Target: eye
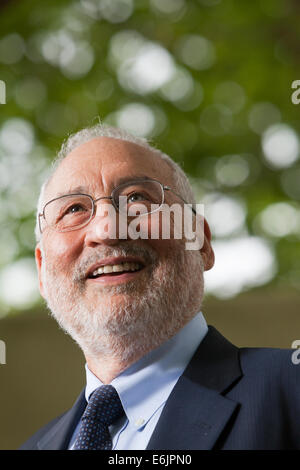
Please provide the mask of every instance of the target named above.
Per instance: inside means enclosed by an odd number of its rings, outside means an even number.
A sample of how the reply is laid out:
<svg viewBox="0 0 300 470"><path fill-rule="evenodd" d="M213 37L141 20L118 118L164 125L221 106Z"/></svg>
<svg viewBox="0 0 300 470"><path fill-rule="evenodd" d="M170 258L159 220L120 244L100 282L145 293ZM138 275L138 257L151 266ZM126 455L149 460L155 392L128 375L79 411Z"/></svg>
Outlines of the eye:
<svg viewBox="0 0 300 470"><path fill-rule="evenodd" d="M63 216L72 214L71 215L81 212L84 212L88 209L81 204L77 203L78 204L73 204L66 209L63 214Z"/></svg>
<svg viewBox="0 0 300 470"><path fill-rule="evenodd" d="M140 201L144 201L148 199L145 194L140 193L136 192L133 193L132 193L127 197L127 201L130 203L134 203Z"/></svg>
<svg viewBox="0 0 300 470"><path fill-rule="evenodd" d="M77 212L81 210L85 210L85 209L82 205L78 204L75 204L73 205L69 208L67 212L69 212L73 213Z"/></svg>

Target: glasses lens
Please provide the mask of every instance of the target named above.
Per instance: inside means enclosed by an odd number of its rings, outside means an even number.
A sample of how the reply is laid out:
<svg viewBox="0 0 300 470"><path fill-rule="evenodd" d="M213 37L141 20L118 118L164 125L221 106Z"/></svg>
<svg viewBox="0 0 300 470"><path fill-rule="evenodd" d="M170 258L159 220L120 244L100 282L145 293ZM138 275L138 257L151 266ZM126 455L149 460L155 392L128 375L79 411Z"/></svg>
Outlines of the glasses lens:
<svg viewBox="0 0 300 470"><path fill-rule="evenodd" d="M129 216L135 216L152 212L158 209L163 204L163 190L160 183L153 181L149 181L135 181L127 183L116 188L113 193L114 204L117 206L120 212L125 213Z"/></svg>
<svg viewBox="0 0 300 470"><path fill-rule="evenodd" d="M45 207L45 218L47 225L58 231L65 231L76 227L77 228L87 223L90 219L92 215L92 209L93 207L91 198L83 195L67 195L50 202Z"/></svg>

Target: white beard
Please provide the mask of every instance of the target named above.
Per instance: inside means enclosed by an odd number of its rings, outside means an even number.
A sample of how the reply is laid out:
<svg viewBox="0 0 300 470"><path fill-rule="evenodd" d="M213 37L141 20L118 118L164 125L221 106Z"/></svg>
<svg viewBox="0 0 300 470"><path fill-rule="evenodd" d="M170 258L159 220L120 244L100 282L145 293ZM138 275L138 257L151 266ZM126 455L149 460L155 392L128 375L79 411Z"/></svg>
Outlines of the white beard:
<svg viewBox="0 0 300 470"><path fill-rule="evenodd" d="M174 252L162 261L158 259L156 252L149 246L132 246L121 242L117 247L95 248L92 254L77 266L73 274L66 274L59 271L59 262L49 263L43 249L42 278L48 307L59 324L78 344L86 356L95 358L104 357L116 358L124 363L128 363L160 345L173 336L200 310L203 296L203 264L200 252L184 250L184 244L178 254ZM95 287L95 297L88 304L85 295L87 282L81 278L86 267L105 257L130 256L138 255L150 262L152 269L142 280L142 272L139 279L115 286ZM115 295L122 296L122 302L116 302ZM101 292L105 292L105 298L110 300L101 301Z"/></svg>

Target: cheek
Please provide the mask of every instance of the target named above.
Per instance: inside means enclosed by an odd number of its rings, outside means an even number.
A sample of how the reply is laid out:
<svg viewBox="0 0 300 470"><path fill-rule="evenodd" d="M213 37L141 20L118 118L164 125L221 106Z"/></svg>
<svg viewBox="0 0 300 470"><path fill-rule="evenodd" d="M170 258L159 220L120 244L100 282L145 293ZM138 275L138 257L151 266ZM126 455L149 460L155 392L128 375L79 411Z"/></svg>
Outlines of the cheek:
<svg viewBox="0 0 300 470"><path fill-rule="evenodd" d="M158 211L148 215L149 216L143 216L139 219L133 219L129 225L129 237L133 239L139 238L151 240L157 240L173 242L180 240L184 240L184 222L183 213L177 212L175 216L172 211L164 210L166 211ZM179 205L179 211L181 211L181 207Z"/></svg>
<svg viewBox="0 0 300 470"><path fill-rule="evenodd" d="M67 233L61 233L49 234L48 237L45 237L44 242L45 251L47 260L54 266L57 265L58 268L66 267L67 270L73 262L77 259L82 248L82 244L79 237L74 235L71 231Z"/></svg>
<svg viewBox="0 0 300 470"><path fill-rule="evenodd" d="M181 239L174 239L174 223L172 215L169 222L162 219L162 212L151 213L148 217L142 217L139 222L137 230L142 238L155 250L158 255L161 263L164 259L167 264L176 256L180 254L184 246L184 241Z"/></svg>

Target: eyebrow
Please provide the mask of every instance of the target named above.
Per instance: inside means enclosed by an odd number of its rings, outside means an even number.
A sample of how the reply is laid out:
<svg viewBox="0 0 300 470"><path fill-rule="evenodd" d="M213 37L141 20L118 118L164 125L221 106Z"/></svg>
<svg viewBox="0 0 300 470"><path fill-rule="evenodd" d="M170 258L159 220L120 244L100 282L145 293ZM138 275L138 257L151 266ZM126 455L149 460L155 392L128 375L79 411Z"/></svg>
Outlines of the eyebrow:
<svg viewBox="0 0 300 470"><path fill-rule="evenodd" d="M56 197L60 197L61 196L74 194L79 193L87 194L87 188L84 186L78 186L74 188L73 188L68 191L65 191L57 193Z"/></svg>
<svg viewBox="0 0 300 470"><path fill-rule="evenodd" d="M146 175L135 175L131 177L122 177L118 178L117 183L115 186L116 187L124 183L131 181L151 180L154 179ZM85 186L80 185L67 191L57 193L56 197L57 197L79 193L84 194L89 194L89 189Z"/></svg>

